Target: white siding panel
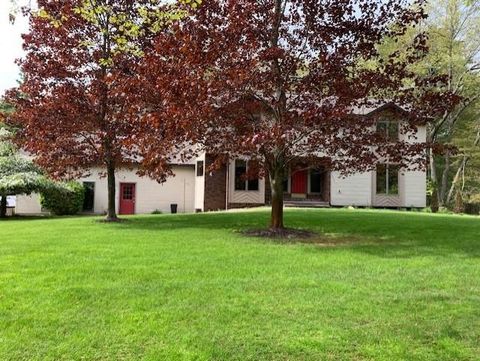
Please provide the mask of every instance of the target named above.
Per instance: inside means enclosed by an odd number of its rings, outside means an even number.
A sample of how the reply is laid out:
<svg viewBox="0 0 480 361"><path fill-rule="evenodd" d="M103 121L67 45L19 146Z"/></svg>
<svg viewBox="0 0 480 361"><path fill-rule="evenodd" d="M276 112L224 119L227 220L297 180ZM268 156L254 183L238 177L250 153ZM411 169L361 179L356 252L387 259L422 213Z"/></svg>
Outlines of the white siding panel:
<svg viewBox="0 0 480 361"><path fill-rule="evenodd" d="M406 171L403 176L403 194L402 207L417 207L421 208L426 207L426 171L422 170L418 170L416 171ZM426 126L419 126L414 137L409 137L404 134L404 140L412 143L425 142L427 137L427 131ZM426 157L426 155L422 155L422 157Z"/></svg>
<svg viewBox="0 0 480 361"><path fill-rule="evenodd" d="M196 176L195 179L195 193L194 208L197 209L204 210L205 185L205 154L203 154L203 155L197 158L197 162L199 161L203 161L204 163L204 169L203 176ZM197 174L197 170L195 167L195 175Z"/></svg>
<svg viewBox="0 0 480 361"><path fill-rule="evenodd" d="M178 205L178 212L193 212L195 199L195 175L193 167L178 166L174 166L173 169L175 176L169 177L166 182L161 184L147 177L141 177L136 174L134 170L120 170L116 172L116 185L117 189L116 202L116 209L118 210L120 183L135 183L136 187L135 214L144 214L159 210L166 213L170 212L170 204L174 203ZM107 194L107 179L101 176L101 170L97 169L92 172L91 176L82 178L78 181L83 182L95 182L94 213L106 213L108 203Z"/></svg>
<svg viewBox="0 0 480 361"><path fill-rule="evenodd" d="M19 215L37 215L42 214L42 210L40 202L40 196L37 194L32 194L31 196L21 195L16 197L16 202L15 213Z"/></svg>
<svg viewBox="0 0 480 361"><path fill-rule="evenodd" d="M403 132L405 131L400 132L400 137L399 137L401 141L405 141L409 143L418 143L425 142L426 140L426 126L422 125L417 127L417 131L414 135L412 132ZM401 130L407 124L403 121L401 124Z"/></svg>
<svg viewBox="0 0 480 361"><path fill-rule="evenodd" d="M120 183L136 183L136 192L135 213L140 214L146 214L158 210L166 213L170 213L170 204L175 203L178 205L178 212L193 212L195 200L195 171L193 166L174 166L173 169L175 176L168 178L166 182L161 184L147 177L141 177L136 174L134 170L120 170L116 172L116 208L118 213ZM101 176L101 169L93 169L89 177L84 177L78 180L80 182L95 182L94 212L100 214L106 213L108 201L107 194L107 182L106 178ZM30 197L22 196L17 197L17 204L16 213L25 215L42 213L38 194Z"/></svg>
<svg viewBox="0 0 480 361"><path fill-rule="evenodd" d="M331 204L334 206L347 206L351 205L356 206L370 206L372 198L372 172L358 173L343 178L339 172L331 172Z"/></svg>
<svg viewBox="0 0 480 361"><path fill-rule="evenodd" d="M404 196L404 207L417 207L421 208L426 207L426 171L410 171L405 173L404 177L404 187L405 191Z"/></svg>

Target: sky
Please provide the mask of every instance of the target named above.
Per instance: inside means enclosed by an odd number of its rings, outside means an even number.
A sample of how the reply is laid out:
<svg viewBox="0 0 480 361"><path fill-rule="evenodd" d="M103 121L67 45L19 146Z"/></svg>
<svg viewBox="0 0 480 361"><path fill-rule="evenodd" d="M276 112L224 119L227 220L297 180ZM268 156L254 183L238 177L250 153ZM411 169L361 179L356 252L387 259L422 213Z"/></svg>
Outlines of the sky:
<svg viewBox="0 0 480 361"><path fill-rule="evenodd" d="M0 97L6 92L4 91L17 85L17 81L20 77L20 72L18 67L15 63L15 59L21 57L23 53L22 48L22 43L21 34L27 32L28 28L28 23L27 19L18 14L17 18L14 25L10 24L8 16L11 9L11 5L9 0L0 0Z"/></svg>

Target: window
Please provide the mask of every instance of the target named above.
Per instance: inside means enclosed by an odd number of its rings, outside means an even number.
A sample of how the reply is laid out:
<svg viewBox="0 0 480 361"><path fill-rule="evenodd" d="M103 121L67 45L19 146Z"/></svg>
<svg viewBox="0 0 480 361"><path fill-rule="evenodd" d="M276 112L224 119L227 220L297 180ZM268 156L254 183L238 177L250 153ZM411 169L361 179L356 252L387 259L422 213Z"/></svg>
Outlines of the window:
<svg viewBox="0 0 480 361"><path fill-rule="evenodd" d="M247 170L246 166L246 162L242 160L236 160L235 163L235 190L242 191L242 190L246 190L246 180L245 182L244 175L245 175Z"/></svg>
<svg viewBox="0 0 480 361"><path fill-rule="evenodd" d="M247 181L247 189L250 191L258 191L259 189L259 179L257 178L255 179L251 179Z"/></svg>
<svg viewBox="0 0 480 361"><path fill-rule="evenodd" d="M196 175L199 176L203 176L204 174L204 161L197 161L196 170Z"/></svg>
<svg viewBox="0 0 480 361"><path fill-rule="evenodd" d="M394 120L382 119L377 122L377 133L379 134L387 140L392 141L398 141L399 135L399 125L398 121Z"/></svg>
<svg viewBox="0 0 480 361"><path fill-rule="evenodd" d="M248 165L246 161L242 160L235 160L235 191L259 191L259 182L258 178L254 179L246 179L245 177L248 169Z"/></svg>
<svg viewBox="0 0 480 361"><path fill-rule="evenodd" d="M124 184L123 186L122 199L125 200L133 200L134 192L134 185L132 184Z"/></svg>
<svg viewBox="0 0 480 361"><path fill-rule="evenodd" d="M283 188L283 192L286 193L288 193L289 189L289 179L288 175L286 175L283 180L282 184Z"/></svg>
<svg viewBox="0 0 480 361"><path fill-rule="evenodd" d="M85 212L93 212L94 210L94 203L95 183L93 182L84 182L83 184L85 193L84 197L83 210Z"/></svg>
<svg viewBox="0 0 480 361"><path fill-rule="evenodd" d="M386 195L399 195L399 167L395 165L388 164L382 164L377 166L376 175L376 193Z"/></svg>
<svg viewBox="0 0 480 361"><path fill-rule="evenodd" d="M322 192L322 171L319 169L311 169L310 172L310 193L314 194L318 194Z"/></svg>

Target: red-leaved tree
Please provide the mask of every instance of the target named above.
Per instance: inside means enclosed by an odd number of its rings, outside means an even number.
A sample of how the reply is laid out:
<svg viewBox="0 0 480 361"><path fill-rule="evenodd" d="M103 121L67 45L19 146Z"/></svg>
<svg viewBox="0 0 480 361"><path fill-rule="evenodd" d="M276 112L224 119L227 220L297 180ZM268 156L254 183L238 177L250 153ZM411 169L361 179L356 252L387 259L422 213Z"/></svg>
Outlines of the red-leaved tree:
<svg viewBox="0 0 480 361"><path fill-rule="evenodd" d="M146 130L137 121L141 112L132 112L132 100L139 89L136 83L135 68L153 35L164 30L167 25L182 15L172 7L162 7L162 1L142 0L38 0L38 10L30 14L30 32L23 36L26 55L20 62L23 78L22 85L8 93L7 101L16 108L8 121L19 128L18 139L19 145L34 156L37 163L55 178L73 178L84 174L94 167L103 168L108 179L108 208L107 221L117 221L115 205L115 172L119 167L128 166L142 160L141 150L135 143L136 134ZM155 165L158 170L156 179L160 181L168 174L167 158L171 142L165 127L159 139L164 146L157 149Z"/></svg>
<svg viewBox="0 0 480 361"><path fill-rule="evenodd" d="M152 103L164 102L163 111L178 119L194 141L201 145L202 149L221 158L248 157L258 166L257 170L270 180L272 205L271 229L283 229L283 180L290 165L300 158L315 161L329 162L330 167L346 174L371 169L379 160L387 159L405 167L423 167L425 145L406 141L393 143L375 132L375 118L356 117L354 110L365 106L370 107L392 102L403 108L408 130L413 130L432 115L442 112L456 100L448 94L435 92L441 78L419 79L408 69L427 53L424 34L417 35L405 53L379 54L379 45L386 39L401 36L409 26L417 24L425 15L422 1L385 0L381 1L361 0L265 0L259 1L241 0L205 1L168 32L158 34L154 51L146 55L139 75ZM149 146L153 152L156 145L153 141Z"/></svg>

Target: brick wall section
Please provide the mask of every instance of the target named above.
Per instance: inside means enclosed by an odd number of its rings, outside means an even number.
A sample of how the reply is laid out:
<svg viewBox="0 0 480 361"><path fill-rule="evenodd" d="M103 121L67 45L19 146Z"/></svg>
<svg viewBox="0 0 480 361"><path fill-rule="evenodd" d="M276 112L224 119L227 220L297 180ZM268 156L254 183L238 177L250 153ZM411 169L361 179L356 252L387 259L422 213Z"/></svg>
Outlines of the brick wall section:
<svg viewBox="0 0 480 361"><path fill-rule="evenodd" d="M225 210L226 200L226 171L227 169L225 165L219 169L213 172L208 172L208 167L213 163L214 157L210 155L207 155L205 161L205 167L206 171L205 178L205 186L204 207L204 211L208 211Z"/></svg>

